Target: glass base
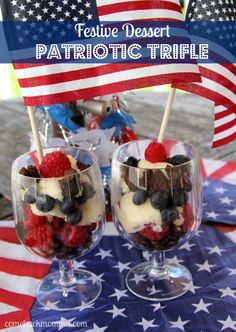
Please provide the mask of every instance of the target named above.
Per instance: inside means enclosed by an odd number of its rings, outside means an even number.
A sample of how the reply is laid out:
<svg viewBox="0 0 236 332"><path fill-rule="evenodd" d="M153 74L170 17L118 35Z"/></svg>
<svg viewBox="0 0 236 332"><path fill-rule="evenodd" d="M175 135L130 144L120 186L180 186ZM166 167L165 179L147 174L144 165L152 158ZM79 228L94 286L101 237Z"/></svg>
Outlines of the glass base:
<svg viewBox="0 0 236 332"><path fill-rule="evenodd" d="M146 300L153 301L165 301L177 298L184 294L191 288L192 284L192 277L189 271L183 266L179 264L170 263L166 262L165 268L158 273L157 274L157 270L153 269L151 262L146 262L138 265L129 271L126 277L126 283L128 290L138 297Z"/></svg>
<svg viewBox="0 0 236 332"><path fill-rule="evenodd" d="M96 275L91 272L84 270L74 270L74 274L75 278L73 285L68 287L62 287L59 282L60 276L59 272L50 273L47 277L42 280L37 289L36 297L39 302L44 306L53 310L64 310L79 309L80 307L87 306L98 298L101 292L102 288L101 282Z"/></svg>

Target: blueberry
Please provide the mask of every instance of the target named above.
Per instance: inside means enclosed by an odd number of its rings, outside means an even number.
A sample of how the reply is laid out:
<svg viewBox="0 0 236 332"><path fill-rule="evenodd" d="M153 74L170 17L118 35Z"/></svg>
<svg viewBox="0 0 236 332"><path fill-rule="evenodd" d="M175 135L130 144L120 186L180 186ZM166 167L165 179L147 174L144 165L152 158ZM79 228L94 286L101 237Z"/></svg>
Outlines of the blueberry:
<svg viewBox="0 0 236 332"><path fill-rule="evenodd" d="M188 195L185 191L180 189L181 190L174 190L172 198L172 201L175 206L183 206L188 200Z"/></svg>
<svg viewBox="0 0 236 332"><path fill-rule="evenodd" d="M160 209L161 210L166 208L168 204L168 200L169 196L168 192L162 191L158 191L160 192L156 192L152 193L150 200L151 202L152 207L156 209Z"/></svg>
<svg viewBox="0 0 236 332"><path fill-rule="evenodd" d="M87 200L92 198L94 196L95 192L93 188L88 182L84 182L83 184L82 182L82 195L77 198L78 205L79 204L84 204Z"/></svg>
<svg viewBox="0 0 236 332"><path fill-rule="evenodd" d="M190 161L190 158L184 155L183 155L178 154L170 158L168 158L166 162L171 164L175 166L183 164Z"/></svg>
<svg viewBox="0 0 236 332"><path fill-rule="evenodd" d="M32 188L27 189L24 194L23 199L24 203L29 204L34 204L36 201L36 195L37 197L36 189L34 187L30 187Z"/></svg>
<svg viewBox="0 0 236 332"><path fill-rule="evenodd" d="M36 207L42 212L48 212L52 210L55 204L55 199L47 195L38 195L36 201Z"/></svg>
<svg viewBox="0 0 236 332"><path fill-rule="evenodd" d="M167 208L162 210L161 213L162 221L165 223L170 224L174 222L178 217L179 214L177 209L174 207L170 207L172 208Z"/></svg>
<svg viewBox="0 0 236 332"><path fill-rule="evenodd" d="M138 166L138 160L134 157L129 157L125 163L125 164L129 166L136 167Z"/></svg>
<svg viewBox="0 0 236 332"><path fill-rule="evenodd" d="M133 201L133 204L138 206L143 204L145 203L148 196L148 194L145 190L141 189L138 189L134 194L132 201Z"/></svg>
<svg viewBox="0 0 236 332"><path fill-rule="evenodd" d="M79 224L80 220L81 222L82 217L82 213L81 213L80 209L77 208L75 211L67 215L67 222L72 225L74 226L75 225Z"/></svg>
<svg viewBox="0 0 236 332"><path fill-rule="evenodd" d="M76 207L76 199L73 197L71 198L64 199L61 203L60 201L59 204L61 211L65 214L69 214L75 211Z"/></svg>

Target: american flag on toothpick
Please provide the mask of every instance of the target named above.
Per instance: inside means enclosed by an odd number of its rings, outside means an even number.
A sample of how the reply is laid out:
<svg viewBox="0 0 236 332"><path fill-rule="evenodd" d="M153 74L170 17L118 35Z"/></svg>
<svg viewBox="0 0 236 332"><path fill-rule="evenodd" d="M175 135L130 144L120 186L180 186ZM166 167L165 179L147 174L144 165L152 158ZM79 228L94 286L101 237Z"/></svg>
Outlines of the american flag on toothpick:
<svg viewBox="0 0 236 332"><path fill-rule="evenodd" d="M217 36L217 43L211 47L210 57L212 57L212 63L200 63L199 67L202 79L202 83L184 83L173 85L176 87L209 99L215 103L214 111L215 115L215 125L213 143L212 147L218 147L226 144L236 139L236 65L235 67L236 60L231 62L225 57L227 56L231 59L235 59L236 45L236 28L235 24L236 18L236 0L221 0L217 1L201 0L190 0L186 16L186 21L190 22L193 35L201 36L202 31L198 31L202 24L206 39L208 34L209 41L213 37ZM226 22L226 24L222 24L219 22ZM215 61L219 58L219 62Z"/></svg>
<svg viewBox="0 0 236 332"><path fill-rule="evenodd" d="M65 63L61 64L19 64L15 65L16 74L24 97L25 104L29 106L53 104L94 97L144 87L172 83L176 81L199 81L199 72L196 64L141 64L110 64L80 64ZM170 20L182 22L184 21L179 0L154 1L150 0L141 1L133 0L78 0L52 0L48 1L42 0L2 0L1 4L4 21L10 20L27 22L33 20L38 22L49 20L63 21L68 20L77 23L81 23L97 18L100 22L109 21L159 20L165 21ZM29 37L37 39L37 35L28 35L26 31L22 34L19 30L19 41L23 46Z"/></svg>

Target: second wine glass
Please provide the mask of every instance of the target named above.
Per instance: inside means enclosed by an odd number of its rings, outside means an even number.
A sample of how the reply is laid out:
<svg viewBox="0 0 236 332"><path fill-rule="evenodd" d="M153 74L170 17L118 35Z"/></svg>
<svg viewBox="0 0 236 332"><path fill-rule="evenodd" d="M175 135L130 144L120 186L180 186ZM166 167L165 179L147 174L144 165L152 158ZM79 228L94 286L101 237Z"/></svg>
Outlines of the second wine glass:
<svg viewBox="0 0 236 332"><path fill-rule="evenodd" d="M135 246L152 254L152 260L138 265L130 270L126 278L126 285L131 292L140 298L153 301L162 301L176 298L188 291L192 284L192 278L190 272L182 265L165 261L165 252L176 248L190 238L197 230L201 220L201 179L197 155L195 150L190 144L174 141L165 141L164 144L167 155L165 162L150 162L145 159L145 151L152 142L151 140L140 140L127 143L119 147L114 154L112 164L112 181L111 190L114 221L121 235Z"/></svg>

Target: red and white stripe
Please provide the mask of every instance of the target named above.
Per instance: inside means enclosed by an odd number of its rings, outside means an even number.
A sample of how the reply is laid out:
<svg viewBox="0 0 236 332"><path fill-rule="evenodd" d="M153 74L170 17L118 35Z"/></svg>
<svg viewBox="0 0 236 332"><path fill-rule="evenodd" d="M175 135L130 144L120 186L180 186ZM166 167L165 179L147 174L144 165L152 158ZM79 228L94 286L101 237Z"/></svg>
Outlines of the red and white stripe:
<svg viewBox="0 0 236 332"><path fill-rule="evenodd" d="M0 231L0 330L11 332L30 332L35 330L29 325L16 326L19 323L24 322L26 323L31 321L30 310L35 300L36 289L39 282L48 273L50 266L50 261L31 255L19 242L15 232L13 223L7 222L1 222ZM15 327L9 325L15 321Z"/></svg>
<svg viewBox="0 0 236 332"><path fill-rule="evenodd" d="M215 106L215 121L214 138L212 147L215 148L215 147L219 147L228 143L236 139L236 104L235 106L228 108L226 108L222 106Z"/></svg>
<svg viewBox="0 0 236 332"><path fill-rule="evenodd" d="M90 98L96 96L105 95L122 91L168 83L179 82L199 81L199 73L197 65L191 64L152 65L140 64L55 64L46 64L44 65L28 64L15 65L16 74L20 84L26 105L42 105L65 102L73 100ZM102 0L97 0L99 19L102 21L123 21L146 20L170 20L183 21L180 4L178 0L115 0L108 1Z"/></svg>

